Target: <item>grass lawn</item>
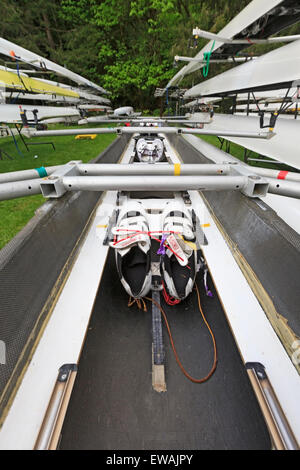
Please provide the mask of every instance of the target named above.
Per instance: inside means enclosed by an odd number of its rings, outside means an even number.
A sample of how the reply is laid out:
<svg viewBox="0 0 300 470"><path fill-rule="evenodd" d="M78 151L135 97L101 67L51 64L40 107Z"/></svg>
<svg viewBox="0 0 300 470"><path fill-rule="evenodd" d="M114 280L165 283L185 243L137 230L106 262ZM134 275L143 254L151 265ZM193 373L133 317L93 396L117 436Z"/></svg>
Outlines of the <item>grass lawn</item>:
<svg viewBox="0 0 300 470"><path fill-rule="evenodd" d="M53 142L55 146L56 151L49 145L34 145L29 147L29 153L19 137L16 138L19 148L24 157L20 156L11 137L0 139L0 149L6 152L15 159L11 160L6 158L0 161L0 173L50 166L64 164L71 160L81 160L85 163L96 157L116 138L115 134L97 135L96 140L75 140L75 136L63 136L36 138L31 142ZM46 201L41 194L32 196L5 201L0 201L0 249L23 228L26 224L33 216L37 208ZM65 128L64 125L51 126L51 129ZM86 126L72 126L72 128L83 128ZM29 144L31 141L25 138Z"/></svg>
<svg viewBox="0 0 300 470"><path fill-rule="evenodd" d="M231 142L230 150L230 154L235 157L243 161L244 161L244 148L236 144L232 143ZM204 136L202 135L198 137L200 137L207 142L219 148L220 148L220 143L219 139L215 136ZM223 148L221 149L225 151L226 145L225 147L226 142L225 141Z"/></svg>

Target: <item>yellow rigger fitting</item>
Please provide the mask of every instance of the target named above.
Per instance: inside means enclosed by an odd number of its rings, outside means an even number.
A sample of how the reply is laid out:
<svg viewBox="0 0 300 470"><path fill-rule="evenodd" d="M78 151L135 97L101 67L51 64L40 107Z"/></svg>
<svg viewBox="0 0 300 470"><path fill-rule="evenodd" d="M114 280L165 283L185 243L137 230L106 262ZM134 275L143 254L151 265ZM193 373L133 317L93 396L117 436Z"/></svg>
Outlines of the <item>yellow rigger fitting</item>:
<svg viewBox="0 0 300 470"><path fill-rule="evenodd" d="M174 174L175 176L179 176L181 173L181 164L179 163L175 164L174 165Z"/></svg>

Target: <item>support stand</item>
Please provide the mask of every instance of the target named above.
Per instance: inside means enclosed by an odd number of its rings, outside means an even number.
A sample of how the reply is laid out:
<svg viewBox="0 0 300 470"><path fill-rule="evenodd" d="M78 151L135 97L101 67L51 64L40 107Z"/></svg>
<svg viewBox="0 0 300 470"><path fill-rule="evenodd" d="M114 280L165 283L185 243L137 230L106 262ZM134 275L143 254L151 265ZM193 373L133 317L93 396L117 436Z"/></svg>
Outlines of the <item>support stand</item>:
<svg viewBox="0 0 300 470"><path fill-rule="evenodd" d="M23 124L20 129L18 125L15 126L20 137L27 151L29 152L29 146L32 145L51 145L54 151L56 150L53 142L30 142L26 143L22 134L21 131L23 127Z"/></svg>
<svg viewBox="0 0 300 470"><path fill-rule="evenodd" d="M166 391L165 372L165 365L164 367L165 356L162 332L162 323L161 312L157 305L160 305L160 292L162 288L160 269L160 257L157 253L157 246L153 247L152 245L151 258L152 286L152 299L156 302L152 302L152 385L155 391L160 393Z"/></svg>
<svg viewBox="0 0 300 470"><path fill-rule="evenodd" d="M15 159L8 154L8 153L3 150L0 149L0 160L4 160L5 158L5 157L10 160L11 160Z"/></svg>
<svg viewBox="0 0 300 470"><path fill-rule="evenodd" d="M18 134L22 141L27 151L29 152L29 149L25 141L21 132L21 131L23 127L23 126L22 124L20 128L18 124L16 124L15 127L18 133Z"/></svg>

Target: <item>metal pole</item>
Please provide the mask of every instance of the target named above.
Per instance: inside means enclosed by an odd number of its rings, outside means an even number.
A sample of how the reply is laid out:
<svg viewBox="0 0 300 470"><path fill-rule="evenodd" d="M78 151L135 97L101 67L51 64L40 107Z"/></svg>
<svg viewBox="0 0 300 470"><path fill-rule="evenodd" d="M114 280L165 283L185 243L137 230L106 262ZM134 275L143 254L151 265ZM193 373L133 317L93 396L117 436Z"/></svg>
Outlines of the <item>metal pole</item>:
<svg viewBox="0 0 300 470"><path fill-rule="evenodd" d="M33 450L56 450L59 442L60 435L67 409L77 372L77 364L65 364L60 368L59 373L44 419L36 442Z"/></svg>
<svg viewBox="0 0 300 470"><path fill-rule="evenodd" d="M130 119L130 118L126 120L122 119L110 119L104 120L101 122L110 124L111 123L118 123L120 126L122 122L125 123L139 124L148 123L158 123L179 122L183 122L187 121L188 118L185 116L173 116L169 118L157 118L153 117L136 119ZM91 122L93 121L88 121Z"/></svg>
<svg viewBox="0 0 300 470"><path fill-rule="evenodd" d="M274 446L276 450L298 450L299 448L291 428L283 411L263 365L259 363L247 363L246 367L248 375L256 396L264 417Z"/></svg>
<svg viewBox="0 0 300 470"><path fill-rule="evenodd" d="M51 175L56 169L60 167L61 166L51 166L51 167L32 169L20 171L13 172L3 173L0 174L0 184L5 183L17 181L22 181L32 179L39 178ZM43 170L45 174L43 175L41 170Z"/></svg>
<svg viewBox="0 0 300 470"><path fill-rule="evenodd" d="M7 182L0 185L0 200L5 200L37 194L41 193L41 186L49 186L48 193L53 197L58 197L66 191L84 190L95 191L117 190L122 191L160 191L213 190L217 191L224 190L240 190L245 192L252 178L245 176L229 176L225 175L213 176L194 176L184 176L158 175L129 175L123 172L123 176L108 175L104 176L64 176L51 180L52 176L45 180L38 178L22 181ZM274 194L300 199L300 186L299 181L280 180L273 178L265 178L264 184L268 185L268 192ZM255 196L257 190L253 189L250 195ZM103 165L97 165L100 170ZM57 180L61 181L57 187ZM174 166L170 167L174 172Z"/></svg>
<svg viewBox="0 0 300 470"><path fill-rule="evenodd" d="M197 190L240 190L247 186L248 178L243 176L83 176L62 177L62 183L66 190L71 191L81 190L98 191L114 190L125 191L174 191Z"/></svg>
<svg viewBox="0 0 300 470"><path fill-rule="evenodd" d="M229 137L230 137L253 138L270 140L270 138L274 137L275 133L271 132L241 132L222 130L212 130L194 129L190 129L182 128L184 129L179 129L179 134L192 134L207 135Z"/></svg>
<svg viewBox="0 0 300 470"><path fill-rule="evenodd" d="M210 63L242 63L246 62L247 59L254 60L252 59L257 59L257 57L235 57L234 59L230 58L224 59L212 59L211 58ZM206 64L206 61L202 59L195 58L184 56L175 56L175 60L178 61L191 62L195 62L201 64Z"/></svg>
<svg viewBox="0 0 300 470"><path fill-rule="evenodd" d="M193 134L204 135L219 136L217 135L232 137L250 138L265 139L269 139L275 135L274 133L262 131L263 132L239 132L223 130L208 130L196 128L187 128L165 127L158 128L129 127L124 128L120 128L117 132L123 134L130 134L135 133L146 134L151 133L174 134Z"/></svg>
<svg viewBox="0 0 300 470"><path fill-rule="evenodd" d="M16 182L2 183L0 186L0 200L5 200L37 194L41 193L40 179L31 179L33 180L20 181Z"/></svg>
<svg viewBox="0 0 300 470"><path fill-rule="evenodd" d="M265 168L254 167L250 167L253 172L261 176L275 179L289 181L300 182L300 173L291 172L285 171L281 171Z"/></svg>
<svg viewBox="0 0 300 470"><path fill-rule="evenodd" d="M120 128L102 128L80 129L69 129L45 131L28 131L29 137L56 136L65 136L91 134L106 134L110 133L125 134L159 134L157 133L166 134L192 134L218 136L218 135L232 137L250 138L265 139L269 139L275 135L273 132L240 132L221 130L209 130L189 128L163 127L158 128L156 127L122 127Z"/></svg>
<svg viewBox="0 0 300 470"><path fill-rule="evenodd" d="M109 175L113 176L124 175L140 175L145 176L156 175L185 176L204 175L208 176L213 175L229 175L232 165L200 164L177 164L173 165L156 163L157 164L137 164L78 164L77 167L80 175L93 176L104 176Z"/></svg>
<svg viewBox="0 0 300 470"><path fill-rule="evenodd" d="M300 199L300 186L299 182L291 181L280 180L271 178L265 178L269 184L269 188L268 192L272 194L275 194L283 196L295 198Z"/></svg>
<svg viewBox="0 0 300 470"><path fill-rule="evenodd" d="M247 161L251 161L261 163L274 164L279 165L283 165L287 166L288 164L284 162L277 160L268 160L266 159L249 157L247 160Z"/></svg>
<svg viewBox="0 0 300 470"><path fill-rule="evenodd" d="M24 134L29 137L33 137L54 136L71 136L75 135L96 134L103 134L116 133L118 132L118 128L92 128L90 129L73 129L51 130L43 131L29 130L23 131Z"/></svg>

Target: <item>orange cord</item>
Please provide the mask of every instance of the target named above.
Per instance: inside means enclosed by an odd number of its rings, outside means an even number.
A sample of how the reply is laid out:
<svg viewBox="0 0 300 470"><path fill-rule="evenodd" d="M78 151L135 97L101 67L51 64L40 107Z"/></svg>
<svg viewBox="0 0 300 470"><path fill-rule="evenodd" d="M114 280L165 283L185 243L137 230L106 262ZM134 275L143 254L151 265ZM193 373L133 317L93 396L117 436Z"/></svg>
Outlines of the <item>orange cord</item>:
<svg viewBox="0 0 300 470"><path fill-rule="evenodd" d="M184 368L178 356L174 343L169 324L165 313L162 307L153 299L149 297L145 297L145 299L153 303L158 307L162 314L164 319L170 340L171 344L177 363L185 376L194 383L200 384L205 382L209 380L216 370L218 358L217 355L217 350L216 341L213 333L207 321L203 312L199 290L197 285L195 283L195 289L197 294L198 304L199 310L206 325L210 333L213 342L214 354L214 361L211 369L208 375L201 379L197 379L191 376ZM134 305L136 299L132 300L131 297L128 306ZM140 303L137 303L138 307L141 308L140 301L137 301ZM145 310L145 304L144 306L144 312Z"/></svg>
<svg viewBox="0 0 300 470"><path fill-rule="evenodd" d="M130 307L136 303L138 307L140 310L143 309L145 313L146 311L147 313L147 307L145 301L144 302L143 298L139 299L130 297L128 303L128 307Z"/></svg>

